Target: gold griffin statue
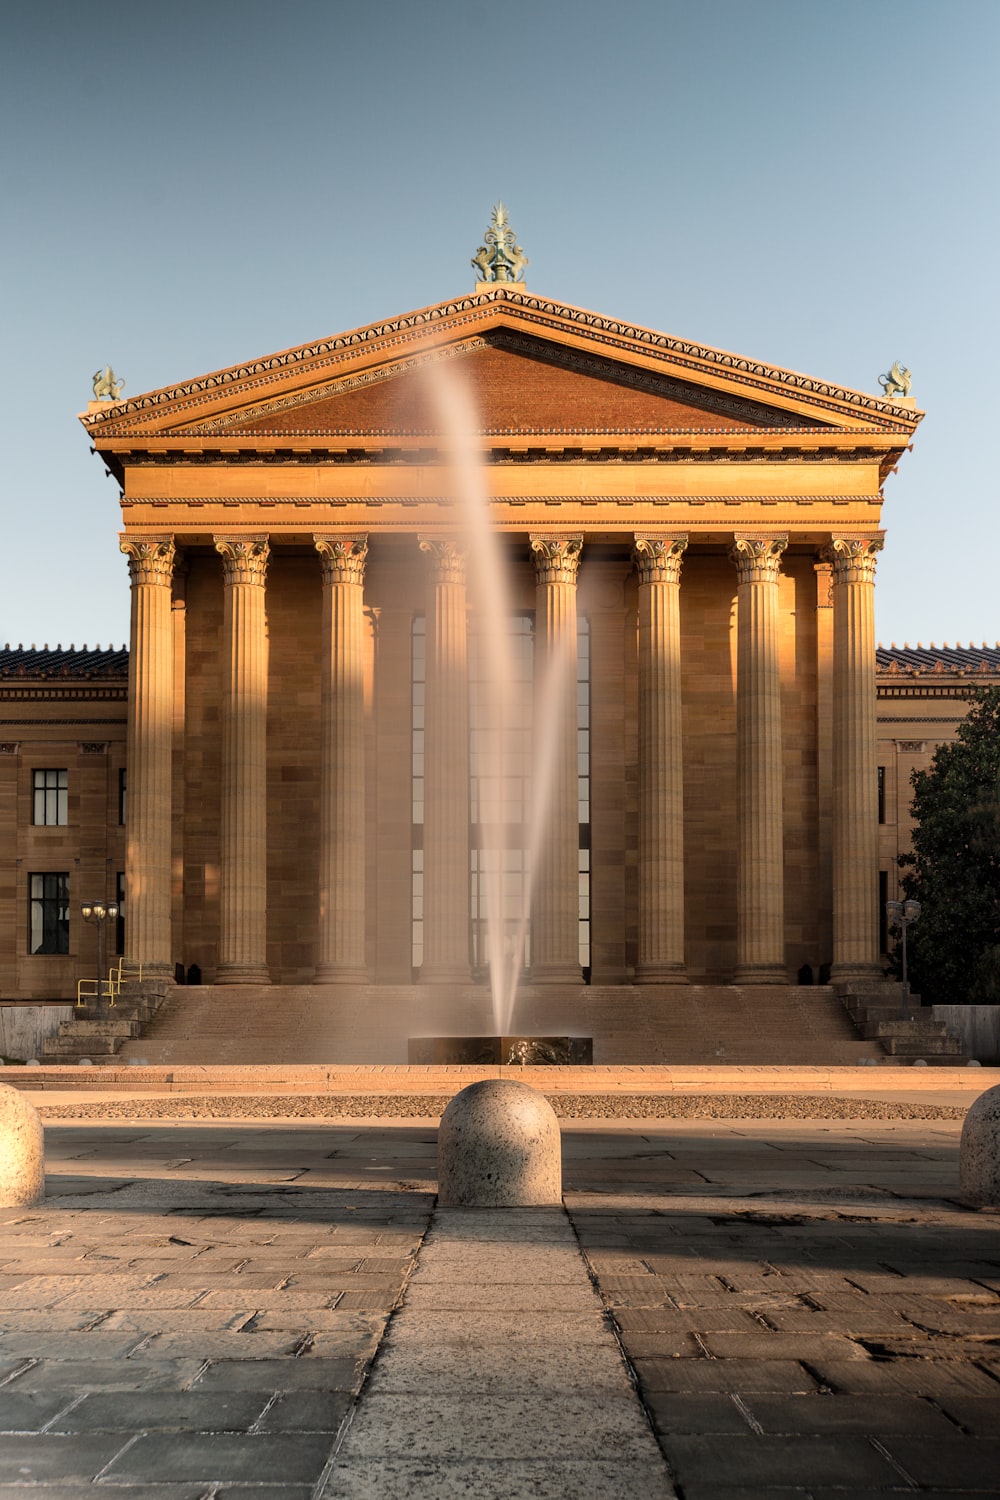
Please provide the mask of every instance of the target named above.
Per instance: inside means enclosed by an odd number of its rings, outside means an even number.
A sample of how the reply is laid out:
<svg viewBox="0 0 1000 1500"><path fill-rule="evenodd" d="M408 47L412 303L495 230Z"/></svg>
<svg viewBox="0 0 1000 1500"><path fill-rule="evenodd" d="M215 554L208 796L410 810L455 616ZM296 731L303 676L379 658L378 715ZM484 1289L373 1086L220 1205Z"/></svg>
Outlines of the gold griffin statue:
<svg viewBox="0 0 1000 1500"><path fill-rule="evenodd" d="M883 398L888 400L897 394L907 399L909 395L912 377L910 370L903 366L900 361L896 360L888 373L879 376L879 382L883 390Z"/></svg>
<svg viewBox="0 0 1000 1500"><path fill-rule="evenodd" d="M93 377L93 391L95 400L118 401L126 382L116 378L113 370L108 364L103 369L96 372Z"/></svg>

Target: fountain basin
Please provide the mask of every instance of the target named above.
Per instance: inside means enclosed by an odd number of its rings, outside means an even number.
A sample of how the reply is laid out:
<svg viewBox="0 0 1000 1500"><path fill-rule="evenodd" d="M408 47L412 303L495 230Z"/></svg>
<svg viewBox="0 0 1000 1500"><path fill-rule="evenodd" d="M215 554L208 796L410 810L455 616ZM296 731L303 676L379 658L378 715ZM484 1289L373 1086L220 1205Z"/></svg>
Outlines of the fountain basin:
<svg viewBox="0 0 1000 1500"><path fill-rule="evenodd" d="M593 1040L589 1037L547 1036L528 1037L512 1035L477 1037L445 1036L408 1038L408 1063L417 1065L564 1066L593 1065Z"/></svg>

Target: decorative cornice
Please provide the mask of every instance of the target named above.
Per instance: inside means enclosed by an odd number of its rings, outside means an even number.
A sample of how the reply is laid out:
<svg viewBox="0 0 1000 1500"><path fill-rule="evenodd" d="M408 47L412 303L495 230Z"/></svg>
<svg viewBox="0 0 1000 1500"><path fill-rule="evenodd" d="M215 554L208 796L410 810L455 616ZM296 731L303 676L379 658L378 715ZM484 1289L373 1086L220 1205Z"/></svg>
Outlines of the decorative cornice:
<svg viewBox="0 0 1000 1500"><path fill-rule="evenodd" d="M583 535L561 536L530 534L529 538L532 558L535 567L537 583L542 584L566 584L575 585L583 543Z"/></svg>
<svg viewBox="0 0 1000 1500"><path fill-rule="evenodd" d="M266 579L267 567L270 550L267 537L258 536L213 536L214 549L222 556L224 582L226 586L245 585L264 586Z"/></svg>
<svg viewBox="0 0 1000 1500"><path fill-rule="evenodd" d="M491 496L490 505L522 507L535 504L631 507L654 506L702 507L708 505L737 506L747 504L777 505L801 507L858 505L881 506L883 498L879 493L866 495L820 494L655 494L629 495L564 493L537 495L524 494ZM455 507L454 497L442 493L419 496L325 495L308 496L242 495L235 497L204 495L186 497L170 496L144 496L140 499L123 499L123 509L137 506L202 508L209 506L235 508L253 504L266 508L289 506L297 508L334 507L378 507L392 505L412 509L421 506Z"/></svg>
<svg viewBox="0 0 1000 1500"><path fill-rule="evenodd" d="M874 584L877 556L884 544L884 533L877 532L865 537L834 537L822 554L824 560L832 564L832 588L847 584Z"/></svg>
<svg viewBox="0 0 1000 1500"><path fill-rule="evenodd" d="M736 536L729 554L731 561L736 565L739 585L758 583L777 583L780 576L782 555L788 546L788 536L764 536L747 534Z"/></svg>
<svg viewBox="0 0 1000 1500"><path fill-rule="evenodd" d="M128 558L131 586L151 586L171 587L176 552L172 538L149 538L122 534L120 538L120 549Z"/></svg>
<svg viewBox="0 0 1000 1500"><path fill-rule="evenodd" d="M635 534L633 558L637 571L640 585L659 583L679 585L684 551L689 543L686 535L658 536Z"/></svg>
<svg viewBox="0 0 1000 1500"><path fill-rule="evenodd" d="M418 540L419 549L428 557L433 581L437 584L466 584L466 556L465 549L461 542L453 538L419 535Z"/></svg>
<svg viewBox="0 0 1000 1500"><path fill-rule="evenodd" d="M323 584L346 584L363 585L366 560L368 552L368 540L366 535L314 535L314 545L320 554Z"/></svg>
<svg viewBox="0 0 1000 1500"><path fill-rule="evenodd" d="M497 443L481 452L482 461L489 465L636 463L661 464L732 463L802 464L885 463L897 456L894 448L872 447L872 432L858 431L867 441L850 447L817 445L810 441L773 447L760 439L780 429L643 428L623 431L616 428L578 427L556 430L523 427L492 431L488 437L539 438L538 443L518 448ZM280 432L281 443L269 448L209 449L179 454L176 448L119 450L106 456L121 469L151 467L284 466L328 467L441 463L440 443L420 444L422 440L439 436L424 429L410 431L370 429L335 436L325 429ZM794 433L851 436L854 430L781 429L783 439ZM315 447L291 447L291 442L315 441ZM668 442L635 442L636 438L672 440ZM270 443L267 434L252 434L253 438ZM180 433L176 439L180 447L188 434ZM567 445L566 436L578 440Z"/></svg>
<svg viewBox="0 0 1000 1500"><path fill-rule="evenodd" d="M458 327L477 324L499 304L518 309L519 322L543 329L583 328L595 342L624 352L650 352L670 355L670 362L698 374L715 373L737 377L741 384L779 395L783 391L832 410L847 407L868 414L880 427L899 423L903 432L912 431L921 414L880 398L643 328L501 286L356 330L118 403L112 413L90 412L80 417L87 430L104 435L126 435L133 420L159 408L167 408L197 395L204 401L231 401L233 386L248 390L271 383L275 374L311 364L317 370L336 366L365 347L379 344L387 350L412 342L443 321Z"/></svg>

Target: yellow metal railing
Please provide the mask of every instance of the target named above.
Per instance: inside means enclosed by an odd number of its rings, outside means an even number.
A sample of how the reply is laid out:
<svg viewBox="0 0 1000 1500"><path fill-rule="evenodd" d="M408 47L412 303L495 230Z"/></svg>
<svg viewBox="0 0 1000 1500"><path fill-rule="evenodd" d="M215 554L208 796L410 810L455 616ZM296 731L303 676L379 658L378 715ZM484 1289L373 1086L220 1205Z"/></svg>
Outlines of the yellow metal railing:
<svg viewBox="0 0 1000 1500"><path fill-rule="evenodd" d="M78 980L77 989L77 1007L83 1007L89 1000L96 1000L107 999L110 1006L114 1006L116 1002L115 997L118 990L110 974L108 979L99 981L95 978Z"/></svg>
<svg viewBox="0 0 1000 1500"><path fill-rule="evenodd" d="M77 1007L84 1007L88 1001L106 999L110 1006L114 1006L123 986L131 982L142 982L142 967L141 962L119 958L117 964L110 969L107 980L92 978L78 980L77 989Z"/></svg>

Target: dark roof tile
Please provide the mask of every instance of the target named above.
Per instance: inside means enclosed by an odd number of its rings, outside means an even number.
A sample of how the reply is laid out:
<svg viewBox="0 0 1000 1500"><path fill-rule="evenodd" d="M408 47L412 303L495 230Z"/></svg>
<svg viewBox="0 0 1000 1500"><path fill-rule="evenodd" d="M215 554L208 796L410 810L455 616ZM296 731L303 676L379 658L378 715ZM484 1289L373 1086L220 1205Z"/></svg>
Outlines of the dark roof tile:
<svg viewBox="0 0 1000 1500"><path fill-rule="evenodd" d="M71 679L84 680L127 677L129 654L127 648L61 649L11 647L7 645L0 649L0 680L32 679L61 680Z"/></svg>

